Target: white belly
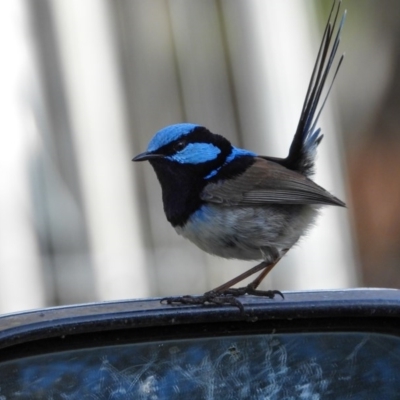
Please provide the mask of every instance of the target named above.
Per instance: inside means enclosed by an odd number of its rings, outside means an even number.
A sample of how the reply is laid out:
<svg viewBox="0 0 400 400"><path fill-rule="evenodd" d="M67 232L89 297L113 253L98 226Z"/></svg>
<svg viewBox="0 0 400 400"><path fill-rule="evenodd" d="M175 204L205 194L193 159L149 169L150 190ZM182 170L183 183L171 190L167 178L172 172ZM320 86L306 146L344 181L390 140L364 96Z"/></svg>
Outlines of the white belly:
<svg viewBox="0 0 400 400"><path fill-rule="evenodd" d="M192 215L184 227L175 227L177 233L188 239L206 252L225 258L233 258L245 260L256 260L267 259L269 255L292 247L307 230L313 222L317 214L317 207L305 205L290 205L278 206L272 205L265 207L252 208L248 207L223 207L215 205L206 205Z"/></svg>

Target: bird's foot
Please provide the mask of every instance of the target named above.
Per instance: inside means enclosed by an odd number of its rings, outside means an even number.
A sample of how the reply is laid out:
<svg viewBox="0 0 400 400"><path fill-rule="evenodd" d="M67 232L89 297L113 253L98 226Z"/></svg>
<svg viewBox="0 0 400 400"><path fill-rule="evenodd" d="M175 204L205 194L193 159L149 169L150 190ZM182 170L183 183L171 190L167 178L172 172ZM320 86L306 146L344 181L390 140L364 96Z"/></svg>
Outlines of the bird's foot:
<svg viewBox="0 0 400 400"><path fill-rule="evenodd" d="M177 305L230 305L238 307L241 312L245 312L242 304L235 296L222 294L218 292L213 292L211 291L204 294L205 295L197 296L186 295L184 296L163 298L161 301L162 304Z"/></svg>
<svg viewBox="0 0 400 400"><path fill-rule="evenodd" d="M272 299L277 295L281 296L283 300L284 296L280 291L276 290L267 290L267 291L255 289L251 282L250 284L244 287L238 288L231 288L218 292L214 291L208 292L206 293L217 293L221 295L237 297L246 295L246 294L255 296L266 297Z"/></svg>
<svg viewBox="0 0 400 400"><path fill-rule="evenodd" d="M238 297L243 296L247 294L257 296L263 296L272 299L277 295L278 295L284 298L283 294L277 290L271 290L265 291L261 290L257 290L250 284L245 287L239 288L232 288L221 291L210 291L205 293L201 296L192 296L188 295L184 296L165 298L161 300L161 304L178 305L230 305L238 307L241 312L244 313L244 309L243 304L239 301Z"/></svg>

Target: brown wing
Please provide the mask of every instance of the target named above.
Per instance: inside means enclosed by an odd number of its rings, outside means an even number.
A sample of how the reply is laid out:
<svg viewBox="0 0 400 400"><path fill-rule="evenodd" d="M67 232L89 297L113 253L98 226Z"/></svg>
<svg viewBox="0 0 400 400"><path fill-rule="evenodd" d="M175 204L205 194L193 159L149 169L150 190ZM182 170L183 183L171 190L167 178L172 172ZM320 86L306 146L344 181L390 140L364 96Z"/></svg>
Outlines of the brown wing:
<svg viewBox="0 0 400 400"><path fill-rule="evenodd" d="M345 206L343 202L338 199L309 179L302 175L294 171L288 169L274 162L257 157L255 163L246 171L241 175L233 179L208 184L201 194L201 198L207 202L216 203L223 205L258 206L272 203L279 204L319 204Z"/></svg>

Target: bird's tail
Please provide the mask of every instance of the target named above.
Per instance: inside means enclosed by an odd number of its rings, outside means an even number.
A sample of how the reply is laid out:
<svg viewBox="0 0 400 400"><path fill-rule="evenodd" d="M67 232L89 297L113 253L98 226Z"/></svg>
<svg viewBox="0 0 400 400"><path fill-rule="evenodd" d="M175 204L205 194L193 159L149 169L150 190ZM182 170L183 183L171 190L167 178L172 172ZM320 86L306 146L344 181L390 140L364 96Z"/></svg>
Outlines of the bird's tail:
<svg viewBox="0 0 400 400"><path fill-rule="evenodd" d="M288 168L302 173L307 176L312 175L314 171L314 162L317 148L323 137L321 133L321 129L316 127L317 123L325 104L344 57L344 53L340 58L330 85L324 98L323 102L318 111L317 109L326 80L333 63L340 41L341 31L343 27L346 15L346 10L343 14L335 37L334 32L341 4L341 0L338 1L334 0L319 50L306 95L297 129L289 151L289 155L281 163ZM331 43L334 36L333 45Z"/></svg>

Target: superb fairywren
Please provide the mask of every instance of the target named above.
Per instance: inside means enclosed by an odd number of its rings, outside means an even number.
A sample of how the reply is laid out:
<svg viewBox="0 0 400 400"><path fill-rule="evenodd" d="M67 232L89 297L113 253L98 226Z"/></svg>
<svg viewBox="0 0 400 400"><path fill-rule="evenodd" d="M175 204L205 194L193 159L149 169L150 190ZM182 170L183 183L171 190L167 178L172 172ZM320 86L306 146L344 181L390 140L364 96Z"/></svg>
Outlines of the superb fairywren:
<svg viewBox="0 0 400 400"><path fill-rule="evenodd" d="M260 264L199 298L187 296L168 300L169 302L202 303L209 301L221 303L245 293L266 295L272 297L279 291L261 291L255 290L262 280L288 250L293 246L312 224L321 205L346 206L343 202L309 179L313 172L315 155L323 136L316 126L317 122L343 59L342 55L323 103L318 113L317 108L324 85L336 54L345 17L344 13L335 37L333 33L339 12L340 1L334 14L336 1L334 1L318 54L295 135L287 157L283 159L258 155L253 152L235 147L222 136L212 133L204 127L196 124L184 123L168 126L161 130L151 139L146 152L136 156L133 161L149 161L154 169L161 185L164 210L167 218L178 234L188 239L208 253L222 257L246 260L262 260ZM234 284L259 271L260 275L244 289L230 289Z"/></svg>

